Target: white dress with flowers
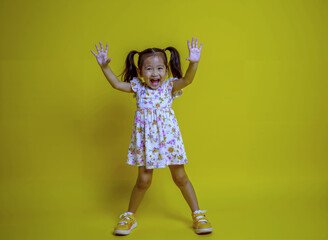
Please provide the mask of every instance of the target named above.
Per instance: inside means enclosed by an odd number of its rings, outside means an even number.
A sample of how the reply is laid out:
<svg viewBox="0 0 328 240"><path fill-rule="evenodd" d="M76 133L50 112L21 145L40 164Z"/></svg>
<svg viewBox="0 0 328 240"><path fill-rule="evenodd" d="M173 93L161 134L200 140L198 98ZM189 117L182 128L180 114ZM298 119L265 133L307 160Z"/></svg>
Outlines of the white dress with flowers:
<svg viewBox="0 0 328 240"><path fill-rule="evenodd" d="M173 81L177 80L177 78L170 78L163 82L161 86L155 90L149 88L147 84L143 82L138 78L133 78L130 83L137 101L137 109L135 113L134 122L131 139L128 152L128 158L126 163L130 165L140 166L144 166L148 169L160 168L164 168L168 165L178 165L187 163L187 159L182 137L173 109L171 107L175 97L181 96L183 90L176 91L172 93Z"/></svg>

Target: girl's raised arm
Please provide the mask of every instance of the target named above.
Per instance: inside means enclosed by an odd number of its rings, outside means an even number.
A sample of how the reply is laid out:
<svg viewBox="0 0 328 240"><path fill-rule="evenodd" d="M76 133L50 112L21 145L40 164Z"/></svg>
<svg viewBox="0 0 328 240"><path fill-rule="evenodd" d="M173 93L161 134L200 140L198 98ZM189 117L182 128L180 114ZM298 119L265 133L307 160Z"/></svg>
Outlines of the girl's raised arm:
<svg viewBox="0 0 328 240"><path fill-rule="evenodd" d="M109 66L109 62L113 59L111 58L107 59L108 47L108 42L106 45L106 49L104 52L103 46L101 42L99 42L100 44L101 49L100 51L96 43L96 46L98 53L99 54L97 54L91 50L91 51L96 58L98 63L102 70L106 78L113 88L124 92L128 92L132 93L133 91L131 87L131 84L126 82L121 82L112 71Z"/></svg>
<svg viewBox="0 0 328 240"><path fill-rule="evenodd" d="M200 61L201 52L203 44L202 42L199 48L198 47L198 38L196 38L196 44L193 36L192 41L192 45L191 45L189 40L187 40L188 44L189 54L189 58L185 59L190 61L189 65L184 77L181 78L176 81L174 81L174 85L173 86L172 91L176 91L179 90L192 83L193 80L198 66L198 62Z"/></svg>

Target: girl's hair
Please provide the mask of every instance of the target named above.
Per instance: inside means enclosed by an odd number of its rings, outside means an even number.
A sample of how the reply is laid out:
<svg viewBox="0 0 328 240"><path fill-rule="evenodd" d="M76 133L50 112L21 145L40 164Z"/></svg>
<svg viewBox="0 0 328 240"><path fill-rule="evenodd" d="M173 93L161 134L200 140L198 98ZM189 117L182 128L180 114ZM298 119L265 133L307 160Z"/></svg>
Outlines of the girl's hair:
<svg viewBox="0 0 328 240"><path fill-rule="evenodd" d="M141 52L139 52L135 50L130 51L126 59L125 64L125 68L122 74L122 78L124 82L128 82L135 77L138 77L137 68L135 65L134 60L134 55L138 53L139 54L138 63L138 67L141 71L145 58L152 56L157 55L161 56L166 67L169 71L169 73L172 73L173 77L181 78L182 77L182 73L180 61L180 56L178 51L173 47L168 47L163 50L164 49L154 48L150 48L146 49ZM169 68L168 66L166 52L164 51L169 50L171 55L169 63Z"/></svg>

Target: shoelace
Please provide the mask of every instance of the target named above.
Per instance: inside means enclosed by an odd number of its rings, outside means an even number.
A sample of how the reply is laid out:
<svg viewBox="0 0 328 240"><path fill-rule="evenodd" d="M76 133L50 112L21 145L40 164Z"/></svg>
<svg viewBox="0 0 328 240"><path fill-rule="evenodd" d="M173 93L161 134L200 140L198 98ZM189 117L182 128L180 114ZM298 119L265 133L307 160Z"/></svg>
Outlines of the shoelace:
<svg viewBox="0 0 328 240"><path fill-rule="evenodd" d="M197 220L199 221L197 222L209 222L205 219L201 219L199 218L204 218L204 216L200 215L202 216L198 216L194 218ZM207 210L198 210L193 213L195 214L200 213L205 214L203 213L207 212Z"/></svg>
<svg viewBox="0 0 328 240"><path fill-rule="evenodd" d="M126 215L130 215L132 214L125 213L123 214L122 215L121 213L120 218L124 216L124 218L122 218L122 220L127 219L128 219L132 220L133 219L129 217ZM120 222L119 223L119 224L124 225L126 223L128 223L128 221L122 221Z"/></svg>

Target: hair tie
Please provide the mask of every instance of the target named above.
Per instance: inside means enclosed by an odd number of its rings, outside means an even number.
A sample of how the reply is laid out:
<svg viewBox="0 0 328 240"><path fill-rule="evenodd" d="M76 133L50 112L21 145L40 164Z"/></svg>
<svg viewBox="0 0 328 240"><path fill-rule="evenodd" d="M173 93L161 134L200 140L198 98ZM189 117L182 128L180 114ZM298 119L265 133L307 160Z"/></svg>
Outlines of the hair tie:
<svg viewBox="0 0 328 240"><path fill-rule="evenodd" d="M138 55L140 55L140 52L137 52Z"/></svg>
<svg viewBox="0 0 328 240"><path fill-rule="evenodd" d="M164 48L163 51L166 51L166 48Z"/></svg>

